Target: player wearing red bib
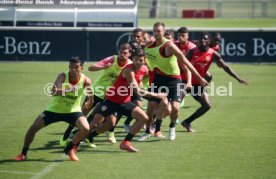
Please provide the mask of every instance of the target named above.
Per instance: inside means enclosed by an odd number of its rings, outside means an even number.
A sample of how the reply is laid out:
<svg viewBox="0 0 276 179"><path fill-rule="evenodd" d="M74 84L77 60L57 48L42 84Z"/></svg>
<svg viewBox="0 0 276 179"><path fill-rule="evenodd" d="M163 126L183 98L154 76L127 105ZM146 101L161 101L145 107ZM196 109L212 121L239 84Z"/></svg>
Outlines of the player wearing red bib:
<svg viewBox="0 0 276 179"><path fill-rule="evenodd" d="M223 60L218 52L213 49L209 47L210 43L210 39L211 37L209 33L202 33L201 38L199 42L199 46L189 51L186 56L187 58L192 64L201 76L204 77L210 66L213 60L214 61L219 65L219 66L223 68L226 73L233 77L240 83L244 85L248 85L248 83L244 80L239 77ZM195 100L197 100L201 105L201 107L196 110L192 115L185 120L183 120L182 125L186 128L188 132L195 132L192 128L190 124L196 119L198 118L207 112L211 107L211 106L208 95L205 89L201 86L199 81L193 76L192 77L192 82L193 88L192 86L191 94Z"/></svg>

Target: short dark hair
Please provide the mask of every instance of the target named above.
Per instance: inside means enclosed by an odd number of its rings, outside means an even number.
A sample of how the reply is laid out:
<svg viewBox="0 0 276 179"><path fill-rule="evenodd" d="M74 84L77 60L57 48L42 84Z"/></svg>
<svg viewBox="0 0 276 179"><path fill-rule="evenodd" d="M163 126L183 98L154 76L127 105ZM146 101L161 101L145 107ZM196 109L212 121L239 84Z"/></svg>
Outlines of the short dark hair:
<svg viewBox="0 0 276 179"><path fill-rule="evenodd" d="M134 29L132 33L135 34L140 32L143 33L144 32L141 28L138 28Z"/></svg>
<svg viewBox="0 0 276 179"><path fill-rule="evenodd" d="M70 58L69 63L80 63L81 66L85 65L84 64L84 60L81 58L77 56L74 56Z"/></svg>
<svg viewBox="0 0 276 179"><path fill-rule="evenodd" d="M174 31L171 29L165 31L165 37L167 35L171 35L173 39L174 37Z"/></svg>
<svg viewBox="0 0 276 179"><path fill-rule="evenodd" d="M180 27L177 32L180 33L188 33L189 32L187 28L185 27Z"/></svg>
<svg viewBox="0 0 276 179"><path fill-rule="evenodd" d="M200 39L206 35L207 35L210 41L211 41L212 36L211 35L209 32L202 32L200 35Z"/></svg>
<svg viewBox="0 0 276 179"><path fill-rule="evenodd" d="M132 50L132 48L130 44L129 43L125 43L120 46L120 50L129 50L130 53Z"/></svg>
<svg viewBox="0 0 276 179"><path fill-rule="evenodd" d="M134 50L132 56L135 57L136 56L141 57L142 56L146 56L145 51L141 48L137 48L136 50L135 48L135 52Z"/></svg>

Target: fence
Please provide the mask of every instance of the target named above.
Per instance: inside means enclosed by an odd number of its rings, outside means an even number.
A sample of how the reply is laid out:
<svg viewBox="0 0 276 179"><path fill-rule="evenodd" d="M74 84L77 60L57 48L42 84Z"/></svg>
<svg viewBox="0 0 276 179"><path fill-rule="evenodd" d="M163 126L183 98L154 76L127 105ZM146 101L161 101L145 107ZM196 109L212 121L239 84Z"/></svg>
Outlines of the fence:
<svg viewBox="0 0 276 179"><path fill-rule="evenodd" d="M139 0L139 6L138 10L139 14L139 18L150 18L150 8L156 8L157 12L155 13L157 18L182 18L182 11L185 9L196 9L194 10L203 9L211 9L215 11L215 17L218 18L276 18L276 0L157 0L158 2L156 6L152 7L152 0Z"/></svg>

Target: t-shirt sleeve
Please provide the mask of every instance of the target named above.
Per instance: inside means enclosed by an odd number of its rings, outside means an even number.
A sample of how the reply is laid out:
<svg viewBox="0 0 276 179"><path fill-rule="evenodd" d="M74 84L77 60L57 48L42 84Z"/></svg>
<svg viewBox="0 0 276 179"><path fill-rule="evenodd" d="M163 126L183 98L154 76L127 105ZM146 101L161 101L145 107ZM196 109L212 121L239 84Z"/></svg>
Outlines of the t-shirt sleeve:
<svg viewBox="0 0 276 179"><path fill-rule="evenodd" d="M97 66L103 67L107 64L111 63L112 65L114 62L114 56L110 56L110 57L105 58L95 64L99 65Z"/></svg>

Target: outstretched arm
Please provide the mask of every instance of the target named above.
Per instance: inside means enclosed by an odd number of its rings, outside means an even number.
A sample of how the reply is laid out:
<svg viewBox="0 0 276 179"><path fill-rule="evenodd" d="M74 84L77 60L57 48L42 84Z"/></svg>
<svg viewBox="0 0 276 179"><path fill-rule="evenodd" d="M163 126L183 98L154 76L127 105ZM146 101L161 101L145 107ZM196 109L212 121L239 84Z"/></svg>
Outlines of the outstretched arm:
<svg viewBox="0 0 276 179"><path fill-rule="evenodd" d="M102 70L108 68L113 65L114 61L114 57L113 56L109 56L111 57L108 57L96 63L91 65L88 69L90 71L97 71Z"/></svg>
<svg viewBox="0 0 276 179"><path fill-rule="evenodd" d="M229 65L227 65L221 57L221 55L217 52L215 50L214 55L214 59L218 65L219 66L223 68L225 72L229 74L229 75L233 77L240 83L244 85L248 85L248 82L245 80L239 77L232 69Z"/></svg>
<svg viewBox="0 0 276 179"><path fill-rule="evenodd" d="M202 87L203 86L207 86L208 84L208 83L205 79L200 76L200 75L194 67L183 54L176 45L170 42L167 47L168 47L168 54L174 54L177 58L179 62L187 67L191 72L199 81Z"/></svg>
<svg viewBox="0 0 276 179"><path fill-rule="evenodd" d="M151 97L160 99L164 101L166 100L166 96L168 96L164 93L154 93L143 90L140 88L139 87L139 86L134 76L134 72L129 68L125 68L122 72L123 77L125 77L127 81L134 93L138 94L142 94L143 96L151 98Z"/></svg>

